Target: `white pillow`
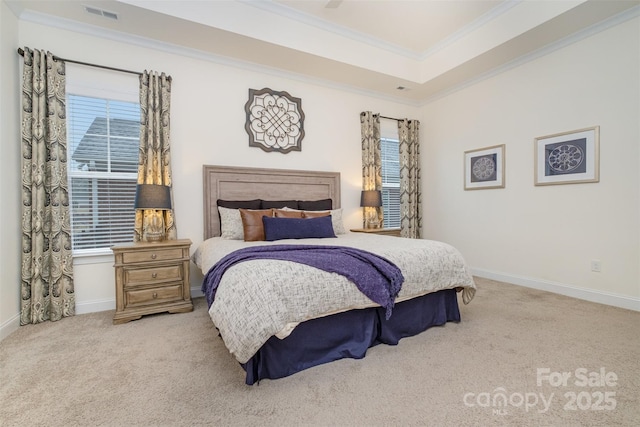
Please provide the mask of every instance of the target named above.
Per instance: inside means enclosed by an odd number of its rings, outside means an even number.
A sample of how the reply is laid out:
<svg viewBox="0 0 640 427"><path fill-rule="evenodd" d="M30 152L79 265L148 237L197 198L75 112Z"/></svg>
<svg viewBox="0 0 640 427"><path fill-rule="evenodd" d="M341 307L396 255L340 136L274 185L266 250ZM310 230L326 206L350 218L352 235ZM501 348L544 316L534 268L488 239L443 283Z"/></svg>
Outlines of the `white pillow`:
<svg viewBox="0 0 640 427"><path fill-rule="evenodd" d="M330 210L330 212L332 219L332 223L334 231L337 234L346 234L346 231L343 224L342 215L342 209L341 208L339 209Z"/></svg>
<svg viewBox="0 0 640 427"><path fill-rule="evenodd" d="M220 220L221 238L232 240L244 240L244 235L243 226L240 211L237 209L225 208L218 205L218 210L220 214Z"/></svg>
<svg viewBox="0 0 640 427"><path fill-rule="evenodd" d="M318 213L322 213L329 212L332 218L332 223L333 229L335 234L346 234L346 230L345 230L342 218L342 208L338 208L340 209L336 209L328 211L324 210L325 211L307 211L309 212ZM284 207L283 206L282 210L293 211L299 211L301 210Z"/></svg>

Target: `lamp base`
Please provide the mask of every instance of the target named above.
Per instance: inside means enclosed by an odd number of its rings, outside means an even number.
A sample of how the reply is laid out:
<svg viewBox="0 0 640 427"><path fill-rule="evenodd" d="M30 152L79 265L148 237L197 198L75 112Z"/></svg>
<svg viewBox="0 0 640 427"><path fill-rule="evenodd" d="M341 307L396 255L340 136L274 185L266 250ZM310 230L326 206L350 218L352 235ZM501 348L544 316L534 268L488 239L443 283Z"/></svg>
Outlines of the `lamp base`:
<svg viewBox="0 0 640 427"><path fill-rule="evenodd" d="M164 241L165 239L164 233L146 233L145 236L145 240L148 242L152 243L156 243Z"/></svg>
<svg viewBox="0 0 640 427"><path fill-rule="evenodd" d="M366 213L365 220L365 224L364 228L367 229L376 229L381 228L380 226L380 222L374 209L372 208L368 208L369 212Z"/></svg>
<svg viewBox="0 0 640 427"><path fill-rule="evenodd" d="M143 234L144 240L148 242L155 243L164 241L165 239L164 218L163 220L162 212L155 210L149 220L149 222L146 229Z"/></svg>

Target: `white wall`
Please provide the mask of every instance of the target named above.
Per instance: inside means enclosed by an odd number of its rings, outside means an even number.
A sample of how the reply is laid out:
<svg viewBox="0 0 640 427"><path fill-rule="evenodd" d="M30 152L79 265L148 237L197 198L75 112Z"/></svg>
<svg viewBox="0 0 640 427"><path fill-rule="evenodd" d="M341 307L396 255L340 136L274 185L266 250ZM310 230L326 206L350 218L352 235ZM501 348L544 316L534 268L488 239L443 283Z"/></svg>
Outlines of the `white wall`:
<svg viewBox="0 0 640 427"><path fill-rule="evenodd" d="M361 151L359 113L368 110L396 117L415 117L419 107L379 99L314 84L301 78L288 78L280 73L220 64L203 58L188 57L154 49L43 26L35 23L20 21L20 45L48 50L61 57L139 71L151 69L172 75L172 99L171 116L172 156L175 211L179 238L191 238L193 251L202 240L203 231L202 180L202 164L336 171L341 172L342 184L341 192L346 227L361 227L361 210L358 205L361 185ZM249 88L260 89L265 87L286 92L302 99L302 107L306 117L304 124L305 132L301 152L267 153L258 148L248 146L248 136L244 129L245 118L244 105L247 101ZM115 291L112 255L99 260L82 258L74 260L77 313L115 308ZM192 266L192 292L200 288L202 275Z"/></svg>
<svg viewBox="0 0 640 427"><path fill-rule="evenodd" d="M640 86L639 18L635 18L424 106L421 113L425 237L451 242L462 252L477 274L640 310L640 174ZM600 182L568 185L534 186L534 137L600 125ZM463 191L463 151L506 143L506 189ZM602 261L602 273L591 272L590 262L597 259Z"/></svg>
<svg viewBox="0 0 640 427"><path fill-rule="evenodd" d="M20 224L20 149L19 112L19 57L16 52L18 45L18 21L4 2L0 2L0 71L0 142L2 153L2 160L0 164L0 198L2 205L0 212L0 279L0 340L18 327L19 323L21 230Z"/></svg>

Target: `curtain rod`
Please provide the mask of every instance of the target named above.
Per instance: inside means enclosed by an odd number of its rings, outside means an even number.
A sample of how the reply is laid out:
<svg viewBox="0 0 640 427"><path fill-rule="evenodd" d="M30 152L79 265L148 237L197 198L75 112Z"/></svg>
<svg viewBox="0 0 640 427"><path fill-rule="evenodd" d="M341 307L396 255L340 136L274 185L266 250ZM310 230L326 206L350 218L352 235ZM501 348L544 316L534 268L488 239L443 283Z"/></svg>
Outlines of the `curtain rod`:
<svg viewBox="0 0 640 427"><path fill-rule="evenodd" d="M402 121L406 119L401 119L390 117L379 115L380 118L392 120L398 121Z"/></svg>
<svg viewBox="0 0 640 427"><path fill-rule="evenodd" d="M67 59L63 58L53 55L53 59L65 62L88 66L105 69L113 71L139 75L137 76L142 76L143 74L139 72L123 69L106 66L95 64ZM18 48L17 51L19 55L24 56L24 51L22 48Z"/></svg>

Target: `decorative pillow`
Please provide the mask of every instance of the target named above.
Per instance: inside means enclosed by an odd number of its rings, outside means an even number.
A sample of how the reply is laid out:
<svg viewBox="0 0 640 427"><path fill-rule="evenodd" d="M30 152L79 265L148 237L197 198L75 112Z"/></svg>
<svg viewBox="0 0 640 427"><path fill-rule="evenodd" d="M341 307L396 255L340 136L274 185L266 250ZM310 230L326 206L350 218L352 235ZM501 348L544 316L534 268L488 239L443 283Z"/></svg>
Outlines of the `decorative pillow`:
<svg viewBox="0 0 640 427"><path fill-rule="evenodd" d="M323 238L336 238L332 225L331 217L327 216L307 219L301 218L286 218L268 217L266 216L262 218L265 235L265 240L272 241L286 239Z"/></svg>
<svg viewBox="0 0 640 427"><path fill-rule="evenodd" d="M218 206L218 210L220 215L220 222L221 236L223 239L236 240L242 240L244 236L242 220L238 209L234 209Z"/></svg>
<svg viewBox="0 0 640 427"><path fill-rule="evenodd" d="M336 234L346 234L342 219L342 208L326 211L303 211L303 218L313 218L331 215L333 228Z"/></svg>
<svg viewBox="0 0 640 427"><path fill-rule="evenodd" d="M217 206L221 206L225 208L236 209L242 208L247 209L261 209L261 199L247 200L227 200L217 199Z"/></svg>
<svg viewBox="0 0 640 427"><path fill-rule="evenodd" d="M333 208L332 199L328 198L326 199L317 200L309 201L299 200L297 208L303 210L315 211L328 210L332 210Z"/></svg>
<svg viewBox="0 0 640 427"><path fill-rule="evenodd" d="M265 239L264 228L262 220L262 216L273 217L273 209L261 210L250 210L239 208L244 234L244 241L264 241Z"/></svg>
<svg viewBox="0 0 640 427"><path fill-rule="evenodd" d="M274 217L281 218L303 218L303 211L298 210L280 209L275 209L274 212Z"/></svg>
<svg viewBox="0 0 640 427"><path fill-rule="evenodd" d="M268 201L270 200L261 200L261 204L260 209L267 209L271 208L280 209L284 207L295 209L298 209L298 201L296 200Z"/></svg>

